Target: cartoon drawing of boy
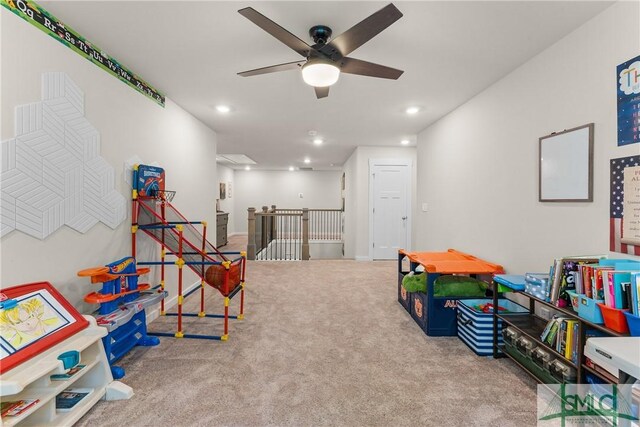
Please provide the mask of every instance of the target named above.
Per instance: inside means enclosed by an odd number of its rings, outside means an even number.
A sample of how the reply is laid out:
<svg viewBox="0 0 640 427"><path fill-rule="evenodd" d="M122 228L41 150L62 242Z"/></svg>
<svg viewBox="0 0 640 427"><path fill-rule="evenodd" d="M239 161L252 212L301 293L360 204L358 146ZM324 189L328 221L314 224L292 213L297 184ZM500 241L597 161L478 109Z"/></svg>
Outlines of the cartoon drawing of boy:
<svg viewBox="0 0 640 427"><path fill-rule="evenodd" d="M15 307L0 312L0 335L14 347L19 348L28 345L29 343L51 331L51 327L60 324L60 319L54 314L50 314L41 300L37 298L31 298L21 302Z"/></svg>

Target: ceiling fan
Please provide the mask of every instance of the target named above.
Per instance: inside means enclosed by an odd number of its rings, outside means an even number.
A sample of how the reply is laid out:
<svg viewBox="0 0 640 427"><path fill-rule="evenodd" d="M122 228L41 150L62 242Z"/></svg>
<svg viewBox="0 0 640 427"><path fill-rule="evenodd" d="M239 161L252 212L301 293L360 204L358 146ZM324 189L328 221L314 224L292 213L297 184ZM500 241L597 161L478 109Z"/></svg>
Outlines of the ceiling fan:
<svg viewBox="0 0 640 427"><path fill-rule="evenodd" d="M308 31L314 42L312 47L285 29L250 7L244 8L237 11L242 15L306 59L245 71L237 74L246 77L301 68L303 79L306 83L314 87L317 98L323 98L328 96L330 86L337 81L341 72L351 74L390 79L398 79L404 71L346 56L381 32L404 15L392 4L389 4L335 38L331 39L332 31L327 25L316 25Z"/></svg>

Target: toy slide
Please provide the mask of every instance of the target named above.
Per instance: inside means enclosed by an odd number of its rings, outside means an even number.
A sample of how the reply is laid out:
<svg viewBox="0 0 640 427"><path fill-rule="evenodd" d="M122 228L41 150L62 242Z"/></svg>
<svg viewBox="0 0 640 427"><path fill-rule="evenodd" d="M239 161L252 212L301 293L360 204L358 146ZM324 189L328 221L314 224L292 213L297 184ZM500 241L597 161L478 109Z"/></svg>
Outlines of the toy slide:
<svg viewBox="0 0 640 427"><path fill-rule="evenodd" d="M193 271L203 280L226 296L230 294L240 283L240 276L241 258L232 262L212 244L207 240L205 235L193 225L201 222L194 223L189 221L168 201L159 202L155 199L138 199L137 223L139 228L163 246L166 250L184 261L184 265L188 266ZM230 262L230 272L229 283L225 283L223 279L225 267L222 265L226 262Z"/></svg>

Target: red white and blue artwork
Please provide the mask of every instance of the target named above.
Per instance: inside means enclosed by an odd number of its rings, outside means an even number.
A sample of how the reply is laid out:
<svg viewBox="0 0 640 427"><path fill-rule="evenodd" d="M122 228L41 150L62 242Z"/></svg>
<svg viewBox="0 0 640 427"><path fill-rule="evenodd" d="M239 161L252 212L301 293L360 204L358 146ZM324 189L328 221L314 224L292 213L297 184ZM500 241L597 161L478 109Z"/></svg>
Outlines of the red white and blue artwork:
<svg viewBox="0 0 640 427"><path fill-rule="evenodd" d="M629 156L624 158L611 159L610 164L611 177L610 204L610 251L640 256L640 245L629 244L623 242L624 200L624 169L640 166L640 156Z"/></svg>
<svg viewBox="0 0 640 427"><path fill-rule="evenodd" d="M640 143L640 55L632 59L617 66L617 89L618 121L618 146L622 146L636 143Z"/></svg>

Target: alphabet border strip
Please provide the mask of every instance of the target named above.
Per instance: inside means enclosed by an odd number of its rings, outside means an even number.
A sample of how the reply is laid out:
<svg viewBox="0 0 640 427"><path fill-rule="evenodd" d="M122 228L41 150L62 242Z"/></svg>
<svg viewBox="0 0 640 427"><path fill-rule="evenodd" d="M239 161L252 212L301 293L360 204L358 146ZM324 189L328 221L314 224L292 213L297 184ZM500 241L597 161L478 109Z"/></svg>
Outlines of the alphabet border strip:
<svg viewBox="0 0 640 427"><path fill-rule="evenodd" d="M160 92L122 65L116 60L102 51L92 43L64 24L44 9L31 0L0 0L0 4L7 9L60 42L118 79L163 107L165 106L165 96Z"/></svg>

